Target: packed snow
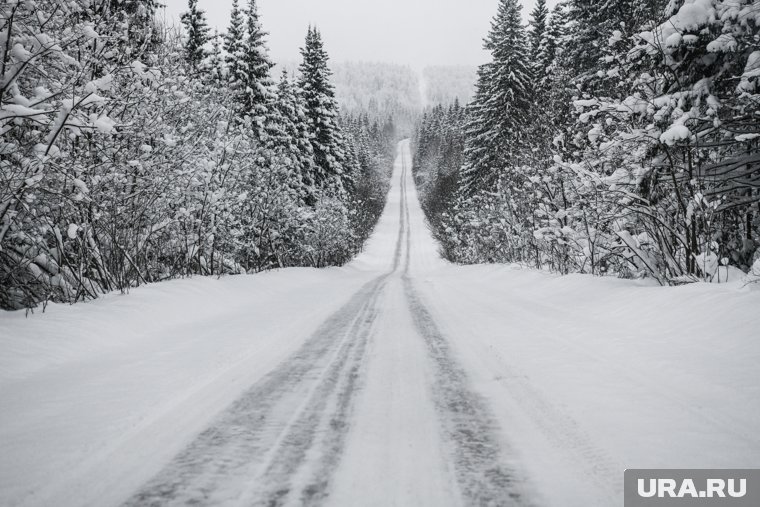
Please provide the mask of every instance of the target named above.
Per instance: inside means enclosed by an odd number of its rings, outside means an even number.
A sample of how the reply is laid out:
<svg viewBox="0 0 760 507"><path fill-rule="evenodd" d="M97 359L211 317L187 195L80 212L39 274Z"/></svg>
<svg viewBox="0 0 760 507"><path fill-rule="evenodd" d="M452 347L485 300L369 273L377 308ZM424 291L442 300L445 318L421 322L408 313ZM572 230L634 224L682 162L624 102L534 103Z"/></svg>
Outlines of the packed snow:
<svg viewBox="0 0 760 507"><path fill-rule="evenodd" d="M120 505L181 472L176 456L191 456L210 428L224 428L238 401L274 379L317 339L330 346L331 328L344 334L335 356L355 341L364 348L346 349L346 371L336 377L338 394L325 394L323 412L312 414L321 426L341 415L340 423L319 428L317 440L292 474L274 474L271 467L260 474L302 489L313 474L326 474L325 505L472 505L487 492L517 491L520 505L578 507L622 505L622 474L625 468L751 468L760 456L760 341L760 285L739 279L718 285L702 283L664 289L646 282L578 275L560 276L509 265L455 266L441 260L420 208L409 167L409 143L401 143L386 208L363 253L345 268L285 269L260 275L179 280L145 287L74 306L54 305L28 316L21 312L0 314L0 505ZM271 439L258 442L270 450L262 462L276 465L291 432L312 409L333 363L314 359L314 373L303 376L304 401L279 407L296 415L272 413ZM207 493L232 505L261 501L270 484L232 474L217 481L227 489ZM452 437L457 425L476 430L490 454L473 456L467 443ZM493 484L476 473L496 460L517 484ZM462 397L472 413L450 413L444 403L454 395ZM330 321L357 306L356 318L330 328ZM167 505L189 499L180 492ZM334 460L326 467L322 455Z"/></svg>

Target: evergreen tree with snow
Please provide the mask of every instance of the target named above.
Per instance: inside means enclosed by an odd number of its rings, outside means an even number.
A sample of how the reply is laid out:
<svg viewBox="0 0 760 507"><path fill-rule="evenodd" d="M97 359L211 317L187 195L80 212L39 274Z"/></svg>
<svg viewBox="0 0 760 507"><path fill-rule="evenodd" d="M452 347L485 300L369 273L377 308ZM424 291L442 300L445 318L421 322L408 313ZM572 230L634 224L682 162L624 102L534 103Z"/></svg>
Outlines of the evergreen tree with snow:
<svg viewBox="0 0 760 507"><path fill-rule="evenodd" d="M222 52L223 37L215 30L214 34L210 39L211 45L211 49L202 65L203 68L212 81L220 84L225 74L225 65L224 56Z"/></svg>
<svg viewBox="0 0 760 507"><path fill-rule="evenodd" d="M122 64L129 64L136 59L147 61L152 53L164 42L164 37L157 28L155 21L155 13L161 5L158 0L124 0L119 2L111 1L93 3L91 10L86 16L92 15L99 16L109 16L111 21L109 31L115 29L112 35L118 38L117 46L118 50L111 53L115 59L120 60ZM52 2L51 5L59 9L62 2ZM73 15L77 9L73 9L69 12Z"/></svg>
<svg viewBox="0 0 760 507"><path fill-rule="evenodd" d="M188 0L188 6L189 10L181 15L181 22L185 29L186 34L185 49L185 58L192 67L197 69L206 56L205 44L209 41L209 30L204 11L198 8L198 0Z"/></svg>
<svg viewBox="0 0 760 507"><path fill-rule="evenodd" d="M530 61L535 64L539 63L538 58L546 41L547 21L549 12L546 4L546 0L538 0L530 16L530 30L528 34L528 40L530 51Z"/></svg>
<svg viewBox="0 0 760 507"><path fill-rule="evenodd" d="M243 12L240 10L238 0L233 0L229 26L227 31L224 36L224 43L223 47L225 55L225 60L229 74L234 86L234 80L238 78L238 60L240 51L241 51L245 36L245 20L243 16Z"/></svg>
<svg viewBox="0 0 760 507"><path fill-rule="evenodd" d="M346 164L345 141L338 123L339 114L333 86L330 81L331 72L328 66L328 56L324 48L320 32L315 27L309 27L304 47L301 50L303 60L299 68L301 76L299 85L304 99L305 110L311 134L311 139L316 165L313 179L318 187L334 189L336 193L341 193L351 185L351 174Z"/></svg>
<svg viewBox="0 0 760 507"><path fill-rule="evenodd" d="M567 5L564 1L555 6L550 15L548 21L543 44L541 46L537 59L545 70L544 80L550 72L552 67L556 66L556 60L559 50L565 45L568 26Z"/></svg>
<svg viewBox="0 0 760 507"><path fill-rule="evenodd" d="M263 30L259 17L256 0L249 0L246 16L245 38L234 56L234 62L231 71L235 73L233 79L240 106L240 114L251 117L253 130L257 138L262 140L267 137L266 130L273 95L272 91L273 83L270 74L273 64L269 57L265 41L267 33Z"/></svg>
<svg viewBox="0 0 760 507"><path fill-rule="evenodd" d="M567 41L567 57L573 70L575 84L585 93L611 94L620 80L616 74L608 75L607 71L627 53L626 41L636 34L643 24L656 21L658 15L655 11L662 11L663 0L569 0L567 12L568 23Z"/></svg>
<svg viewBox="0 0 760 507"><path fill-rule="evenodd" d="M513 155L522 141L527 112L531 104L532 76L528 61L529 49L521 19L521 6L517 0L501 0L484 46L491 54L493 60L479 68L475 96L471 106L471 116L467 131L466 161L464 168L465 186L470 194L478 189L491 187L508 165L514 164Z"/></svg>
<svg viewBox="0 0 760 507"><path fill-rule="evenodd" d="M277 87L275 104L277 112L276 120L273 127L280 145L292 163L294 175L291 185L297 190L300 196L307 204L311 205L315 204L314 159L314 152L311 144L308 121L306 115L303 101L295 84L289 77L287 70L283 69L281 77Z"/></svg>

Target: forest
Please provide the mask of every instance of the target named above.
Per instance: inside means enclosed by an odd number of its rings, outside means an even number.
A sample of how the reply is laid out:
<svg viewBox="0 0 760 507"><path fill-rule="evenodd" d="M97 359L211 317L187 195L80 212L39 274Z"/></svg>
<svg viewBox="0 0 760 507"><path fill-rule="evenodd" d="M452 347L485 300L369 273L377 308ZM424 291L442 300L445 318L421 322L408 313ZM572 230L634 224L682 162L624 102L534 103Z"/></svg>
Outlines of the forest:
<svg viewBox="0 0 760 507"><path fill-rule="evenodd" d="M48 302L74 302L116 290L126 291L138 285L184 276L250 273L277 267L338 265L347 262L360 249L383 208L395 142L393 120L379 122L360 113L342 114L336 101L327 55L319 29L310 26L301 50L303 59L296 72L274 77L256 0L240 5L235 0L227 33L212 33L196 0L190 0L179 30L156 20L157 1L134 0L98 2L21 0L2 4L0 119L0 309L21 309Z"/></svg>
<svg viewBox="0 0 760 507"><path fill-rule="evenodd" d="M565 0L551 10L540 0L524 27L519 0L501 0L484 44L492 58L474 73L467 67L429 66L418 73L406 66L377 63L330 63L319 28L308 27L299 64L276 66L269 56L256 0L235 1L226 33L212 32L196 0L190 0L177 29L156 18L157 0L96 2L19 0L1 5L0 46L3 55L0 101L0 309L21 309L52 302L73 302L176 277L251 273L279 267L342 265L359 252L383 209L396 141L414 125L415 175L428 220L446 258L457 263L518 263L559 272L653 278L663 285L734 279L760 267L760 7L749 0Z"/></svg>
<svg viewBox="0 0 760 507"><path fill-rule="evenodd" d="M751 270L760 276L760 5L750 0L564 0L549 12L545 0L538 1L525 28L518 0L501 0L484 45L492 59L479 68L474 99L466 105L444 103L427 109L415 136L415 172L426 214L448 260L460 263L506 262L566 273L588 273L629 278L650 277L665 285L704 281L738 280Z"/></svg>

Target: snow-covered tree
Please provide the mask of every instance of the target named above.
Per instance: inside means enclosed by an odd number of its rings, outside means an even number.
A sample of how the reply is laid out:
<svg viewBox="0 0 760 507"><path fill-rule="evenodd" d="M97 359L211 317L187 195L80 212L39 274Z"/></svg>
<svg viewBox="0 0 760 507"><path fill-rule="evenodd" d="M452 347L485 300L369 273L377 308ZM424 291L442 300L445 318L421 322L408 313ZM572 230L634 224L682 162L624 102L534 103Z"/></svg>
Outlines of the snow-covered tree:
<svg viewBox="0 0 760 507"><path fill-rule="evenodd" d="M186 40L185 45L186 58L192 67L197 68L206 56L206 51L204 47L209 40L209 29L204 11L198 8L198 0L188 0L188 11L181 14L181 22L185 29Z"/></svg>
<svg viewBox="0 0 760 507"><path fill-rule="evenodd" d="M501 0L484 46L491 54L493 60L479 68L476 92L471 108L464 174L464 183L469 192L493 186L498 178L513 164L513 154L523 141L524 128L531 95L531 74L528 62L529 53L520 13L521 7L517 0Z"/></svg>
<svg viewBox="0 0 760 507"><path fill-rule="evenodd" d="M530 14L528 38L528 42L530 53L530 62L534 69L534 75L539 71L542 75L544 71L540 58L543 52L547 42L547 25L549 13L545 0L538 0Z"/></svg>
<svg viewBox="0 0 760 507"><path fill-rule="evenodd" d="M223 38L215 29L214 34L210 39L211 48L206 58L202 63L202 68L212 80L220 84L226 75L225 60L222 50Z"/></svg>
<svg viewBox="0 0 760 507"><path fill-rule="evenodd" d="M663 284L723 279L730 270L748 271L760 257L759 177L758 86L760 62L757 9L753 1L686 0L610 1L569 0L557 6L550 16L534 73L545 71L529 95L527 113L520 115L519 134L498 137L491 128L488 106L507 96L513 98L520 87L493 85L497 59L481 69L476 99L469 109L459 197L442 212L425 207L449 258L461 262L503 261L528 263L564 272L575 271L623 276L651 276ZM435 111L424 118L416 144L419 158L424 165L440 140ZM484 193L472 184L488 180L493 175ZM507 123L506 132L515 133L515 125ZM504 4L496 20L506 18Z"/></svg>
<svg viewBox="0 0 760 507"><path fill-rule="evenodd" d="M240 53L242 49L245 37L245 19L239 5L239 0L233 0L228 29L224 36L224 44L225 60L227 65L229 77L233 86L236 85L235 80L239 78L238 62Z"/></svg>
<svg viewBox="0 0 760 507"><path fill-rule="evenodd" d="M299 85L304 102L306 116L308 120L316 166L313 180L319 188L327 188L337 196L349 188L352 183L351 167L346 165L345 141L338 122L339 113L333 86L330 80L331 72L328 66L328 56L324 48L320 32L314 27L309 27L304 47L301 50L303 60L299 68L300 74Z"/></svg>
<svg viewBox="0 0 760 507"><path fill-rule="evenodd" d="M265 41L266 34L260 22L256 0L249 0L248 8L246 12L245 37L241 46L234 55L234 62L231 67L231 71L235 73L233 79L234 85L238 95L241 114L251 118L253 127L257 137L261 139L266 138L266 131L273 95L272 89L274 84L270 74L273 64L269 57Z"/></svg>
<svg viewBox="0 0 760 507"><path fill-rule="evenodd" d="M315 163L308 122L303 101L295 84L289 77L287 70L283 70L276 92L277 97L276 106L278 114L275 126L277 130L275 136L281 140L281 144L286 155L292 163L295 175L291 182L305 202L313 205L316 201L316 191L314 179Z"/></svg>
<svg viewBox="0 0 760 507"><path fill-rule="evenodd" d="M285 82L279 98L262 76L265 115L240 114L242 92L237 83L229 84L219 49L198 63L188 61L184 37L153 19L154 2L44 2L21 0L0 5L2 76L0 100L0 308L9 309L32 307L47 300L74 302L107 292L191 274L233 274L285 266L345 263L360 247L368 224L352 196L332 194L318 188L309 204L302 175L309 174L311 129L299 91ZM244 45L232 61L248 64ZM353 140L344 142L343 149L354 152ZM254 66L249 78L268 65ZM258 23L250 23L256 33L263 33Z"/></svg>

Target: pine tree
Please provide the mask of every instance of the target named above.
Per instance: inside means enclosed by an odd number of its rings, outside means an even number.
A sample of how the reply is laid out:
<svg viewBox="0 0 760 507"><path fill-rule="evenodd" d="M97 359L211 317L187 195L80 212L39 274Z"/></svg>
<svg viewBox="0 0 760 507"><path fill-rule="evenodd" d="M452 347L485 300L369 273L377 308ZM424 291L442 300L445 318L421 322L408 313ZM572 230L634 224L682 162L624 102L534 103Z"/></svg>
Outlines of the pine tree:
<svg viewBox="0 0 760 507"><path fill-rule="evenodd" d="M574 80L583 92L608 94L620 79L616 77L605 84L604 74L610 67L609 62L614 56L614 45L611 41L613 34L618 34L615 38L621 41L628 39L639 27L646 17L652 18L651 9L663 0L577 0L569 0L567 13L569 24L568 41L573 42L567 45L567 57L573 70Z"/></svg>
<svg viewBox="0 0 760 507"><path fill-rule="evenodd" d="M531 62L536 62L544 44L546 35L548 11L546 4L546 0L538 0L530 16L530 29L528 41L529 45Z"/></svg>
<svg viewBox="0 0 760 507"><path fill-rule="evenodd" d="M345 165L346 155L344 148L345 142L338 123L338 107L333 87L330 81L331 72L328 66L328 56L324 49L320 33L316 28L309 27L305 44L301 51L303 61L299 68L301 76L299 84L304 98L306 114L311 132L311 141L315 157L316 171L313 179L319 188L331 188L338 193L343 192L351 183L351 174Z"/></svg>
<svg viewBox="0 0 760 507"><path fill-rule="evenodd" d="M531 100L531 72L527 61L529 52L526 42L525 32L521 23L520 6L517 0L501 0L497 14L493 21L491 30L485 41L485 48L491 52L493 61L480 67L475 96L471 106L471 119L467 128L466 162L464 168L465 186L469 192L492 186L500 173L504 171L507 165L516 162L509 159L522 141L522 134Z"/></svg>
<svg viewBox="0 0 760 507"><path fill-rule="evenodd" d="M276 107L278 114L273 126L276 131L274 135L286 156L291 160L294 170L293 187L306 204L314 205L315 201L314 174L314 154L310 139L309 128L302 100L294 84L288 76L287 70L283 69L280 81L277 87L276 98Z"/></svg>
<svg viewBox="0 0 760 507"><path fill-rule="evenodd" d="M198 0L188 0L188 6L189 10L181 15L181 23L184 25L187 37L185 44L185 58L192 67L197 69L206 55L205 45L209 40L209 28L206 21L205 12L197 7Z"/></svg>
<svg viewBox="0 0 760 507"><path fill-rule="evenodd" d="M225 72L225 64L222 49L223 40L221 35L215 30L214 35L210 38L211 44L211 49L206 59L203 63L203 68L212 81L219 83L223 80Z"/></svg>
<svg viewBox="0 0 760 507"><path fill-rule="evenodd" d="M230 78L232 79L234 85L234 80L238 78L238 58L244 41L245 33L244 19L237 0L233 0L229 29L224 36L224 41L225 61L227 65Z"/></svg>
<svg viewBox="0 0 760 507"><path fill-rule="evenodd" d="M267 137L266 131L271 107L273 82L270 76L270 72L273 65L269 57L265 42L266 33L262 28L259 18L256 0L249 0L246 24L246 38L235 56L234 70L236 74L234 81L240 105L240 111L243 116L248 116L252 119L255 136L262 141Z"/></svg>
<svg viewBox="0 0 760 507"><path fill-rule="evenodd" d="M549 69L556 64L556 59L559 51L564 45L568 28L567 5L564 1L554 7L549 18L545 37L539 54L536 59L547 69Z"/></svg>

